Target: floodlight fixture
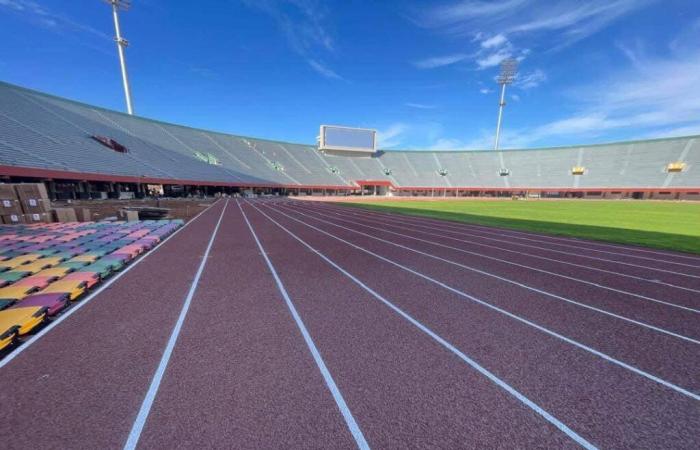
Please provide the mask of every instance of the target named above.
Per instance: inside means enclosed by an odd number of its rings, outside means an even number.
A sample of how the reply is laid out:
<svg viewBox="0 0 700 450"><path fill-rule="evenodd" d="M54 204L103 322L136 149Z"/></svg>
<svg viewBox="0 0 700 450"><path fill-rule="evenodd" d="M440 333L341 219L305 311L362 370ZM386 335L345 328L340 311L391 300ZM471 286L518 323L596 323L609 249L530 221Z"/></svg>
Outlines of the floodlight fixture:
<svg viewBox="0 0 700 450"><path fill-rule="evenodd" d="M102 0L112 6L113 17L115 29L115 40L117 44L119 58L120 62L122 79L128 114L133 115L133 106L131 92L126 65L125 50L128 45L128 41L122 37L121 32L118 12L121 10L128 10L131 6L131 0Z"/></svg>
<svg viewBox="0 0 700 450"><path fill-rule="evenodd" d="M501 62L500 66L501 70L499 75L497 78L497 83L501 85L501 90L497 126L495 138L494 150L498 150L499 146L499 142L502 123L503 109L505 105L505 98L506 86L513 83L517 76L518 60L511 58L507 58Z"/></svg>

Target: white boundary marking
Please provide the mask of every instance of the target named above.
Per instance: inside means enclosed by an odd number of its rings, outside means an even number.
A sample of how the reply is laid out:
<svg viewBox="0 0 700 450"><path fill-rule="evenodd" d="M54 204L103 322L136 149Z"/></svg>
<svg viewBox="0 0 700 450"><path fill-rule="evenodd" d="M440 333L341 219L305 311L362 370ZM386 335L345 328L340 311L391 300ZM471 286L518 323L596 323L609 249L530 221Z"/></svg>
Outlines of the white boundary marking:
<svg viewBox="0 0 700 450"><path fill-rule="evenodd" d="M67 311L54 320L39 332L26 341L6 356L0 363L0 370L18 356L51 330L76 312L92 300L103 291L144 260L172 238L196 220L203 214L219 202L216 201L195 216L152 249L141 257L127 266L104 283L100 284L98 288L86 297L77 302Z"/></svg>
<svg viewBox="0 0 700 450"><path fill-rule="evenodd" d="M699 395L628 364L593 348L558 333L547 328L487 302L450 286L442 282L394 261L348 241L280 211L275 211L280 214L341 242L356 249L404 270L439 286L459 296L498 312L506 316L536 329L544 333L601 358L606 361L630 371L688 397L695 400L700 401Z"/></svg>
<svg viewBox="0 0 700 450"><path fill-rule="evenodd" d="M363 211L381 215L399 216L403 218L416 220L425 223L430 223L454 230L478 232L501 237L507 237L512 239L529 241L558 246L569 247L578 250L584 249L594 252L605 253L624 257L640 259L663 263L678 265L698 269L700 266L695 264L690 264L667 260L624 253L601 250L571 244L555 243L549 242L545 239L553 239L562 240L567 238L560 238L539 234L530 234L513 230L496 227L490 227L454 221L436 219L424 216L414 215L410 215L405 213L380 211L366 208L355 208ZM583 257L626 264L617 260L610 260L587 255L576 255ZM690 256L669 254L671 253L655 252L668 257L680 256L686 258L693 258ZM514 245L527 245L501 239L497 241L508 243ZM626 263L628 265L648 268L654 270L664 270L651 267L637 265L630 263ZM508 233L517 233L533 237L524 237L514 236ZM585 243L589 241L577 239L573 242L580 242ZM676 272L669 272L682 275L693 276L693 275ZM559 253L567 253L560 250L555 250L549 249L549 251L555 251ZM353 207L339 207L335 206L335 208L342 208L349 209ZM542 248L532 245L529 247L538 248ZM625 248L616 247L621 250L626 250ZM546 238L544 239L535 239L535 237ZM484 238L486 236L474 235Z"/></svg>
<svg viewBox="0 0 700 450"><path fill-rule="evenodd" d="M374 236L313 216L300 212L295 208L288 208L284 207L304 216L360 235L364 237L398 247L461 268L511 284L546 296L590 310L664 334L696 344L700 345L700 341L662 328L617 314L549 292L513 280L438 256L391 241ZM441 244L434 244L426 240L384 230L379 230L408 238L459 251L459 249ZM345 221L342 219L334 219L336 220ZM696 312L700 311L690 310Z"/></svg>
<svg viewBox="0 0 700 450"><path fill-rule="evenodd" d="M345 401L322 357L304 323L296 309L284 286L266 252L239 202L236 199L236 203L241 212L250 231L262 255L291 314L304 339L307 346L315 362L323 377L325 382L335 401L359 449L368 449L370 448L364 436Z"/></svg>
<svg viewBox="0 0 700 450"><path fill-rule="evenodd" d="M169 361L180 333L191 303L193 297L197 289L200 278L206 265L211 248L214 242L228 204L227 199L218 221L213 231L210 239L202 258L198 269L192 282L177 320L165 347L162 356L136 418L133 424L124 447L125 450L135 449L147 420Z"/></svg>
<svg viewBox="0 0 700 450"><path fill-rule="evenodd" d="M419 223L396 220L392 220L405 226L395 225L390 217L375 218L375 215L358 213L351 211L344 211L352 208L341 209L330 207L312 207L308 206L304 209L311 211L317 211L328 210L329 213L342 216L346 213L354 216L361 217L365 220L409 230L414 232L423 233L472 245L496 249L502 251L512 253L531 258L549 261L593 271L614 275L692 292L700 293L700 290L676 285L658 280L654 280L634 275L599 268L548 257L518 251L476 241L468 241L436 232L447 233L463 236L471 236L498 242L504 242L497 239L453 230L440 229ZM622 291L585 280L578 281L592 284L654 301L665 303L684 309L688 308L674 303L666 302L625 291ZM417 227L431 230L430 234L410 227ZM299 208L305 208L297 203L288 203ZM493 259L480 253L473 253ZM518 264L510 260L510 264ZM534 268L532 270L544 270ZM367 212L365 209L360 211ZM567 277L561 274L557 275Z"/></svg>
<svg viewBox="0 0 700 450"><path fill-rule="evenodd" d="M317 255L330 265L347 277L384 304L430 337L499 387L505 391L553 425L583 447L589 449L597 448L555 417L490 371L462 352L453 345L426 326L395 305L365 284L322 253L252 204L250 205L280 228Z"/></svg>

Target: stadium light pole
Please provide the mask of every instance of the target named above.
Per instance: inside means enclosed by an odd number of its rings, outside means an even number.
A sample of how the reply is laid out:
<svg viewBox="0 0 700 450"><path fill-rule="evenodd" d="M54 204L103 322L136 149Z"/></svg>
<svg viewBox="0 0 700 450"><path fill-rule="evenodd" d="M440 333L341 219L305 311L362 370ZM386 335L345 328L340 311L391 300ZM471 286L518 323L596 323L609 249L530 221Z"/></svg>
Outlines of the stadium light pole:
<svg viewBox="0 0 700 450"><path fill-rule="evenodd" d="M131 5L131 0L103 0L112 6L113 17L115 29L115 40L117 44L119 58L120 62L122 79L128 115L133 115L133 106L126 65L125 50L128 45L128 41L121 36L120 23L118 13L120 9L124 10L128 10Z"/></svg>
<svg viewBox="0 0 700 450"><path fill-rule="evenodd" d="M512 84L516 77L517 73L517 69L518 61L512 58L509 58L502 61L500 67L501 67L501 71L496 81L501 85L501 90L496 133L495 138L494 150L498 150L502 123L503 110L505 105L505 97L506 87L508 84Z"/></svg>

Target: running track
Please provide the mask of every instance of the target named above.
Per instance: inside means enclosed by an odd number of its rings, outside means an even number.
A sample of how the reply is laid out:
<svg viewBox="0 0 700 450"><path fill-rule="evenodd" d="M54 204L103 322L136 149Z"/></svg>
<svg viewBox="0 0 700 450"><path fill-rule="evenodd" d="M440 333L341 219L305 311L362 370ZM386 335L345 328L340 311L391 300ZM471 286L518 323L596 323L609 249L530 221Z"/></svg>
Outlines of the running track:
<svg viewBox="0 0 700 450"><path fill-rule="evenodd" d="M700 257L361 210L328 204L285 200L219 201L65 320L0 363L3 386L0 392L0 440L3 448L484 448L507 447L700 448Z"/></svg>

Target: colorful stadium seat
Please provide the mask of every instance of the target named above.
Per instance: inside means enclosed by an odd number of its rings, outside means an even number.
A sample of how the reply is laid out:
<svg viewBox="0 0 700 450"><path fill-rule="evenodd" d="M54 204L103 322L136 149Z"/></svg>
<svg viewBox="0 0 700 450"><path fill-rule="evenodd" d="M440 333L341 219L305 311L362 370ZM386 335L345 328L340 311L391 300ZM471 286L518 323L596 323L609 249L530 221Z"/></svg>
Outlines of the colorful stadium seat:
<svg viewBox="0 0 700 450"><path fill-rule="evenodd" d="M67 261L68 262L81 262L92 263L96 261L96 260L100 257L96 255L91 253L86 253L74 257Z"/></svg>
<svg viewBox="0 0 700 450"><path fill-rule="evenodd" d="M0 300L12 301L15 302L24 298L33 292L37 290L34 286L20 285L16 285L14 284L0 289Z"/></svg>
<svg viewBox="0 0 700 450"><path fill-rule="evenodd" d="M19 329L19 325L12 325L6 329L4 328L0 329L0 350L4 349L11 345L15 340L18 334Z"/></svg>
<svg viewBox="0 0 700 450"><path fill-rule="evenodd" d="M86 289L90 289L97 284L100 280L99 274L92 272L81 272L77 271L69 274L64 277L63 280L68 281L73 281L75 280L80 281L84 281L86 284Z"/></svg>
<svg viewBox="0 0 700 450"><path fill-rule="evenodd" d="M73 271L70 267L63 267L59 265L59 266L54 267L42 270L35 275L44 276L55 276L60 278Z"/></svg>
<svg viewBox="0 0 700 450"><path fill-rule="evenodd" d="M89 265L82 268L78 269L79 272L95 273L99 275L101 279L105 279L111 274L113 270L111 266L97 263L94 263Z"/></svg>
<svg viewBox="0 0 700 450"><path fill-rule="evenodd" d="M59 278L55 276L42 276L34 275L32 276L26 277L19 280L14 283L13 286L32 286L39 290L46 288L49 284L57 280Z"/></svg>
<svg viewBox="0 0 700 450"><path fill-rule="evenodd" d="M8 283L12 283L31 274L29 272L17 271L12 271L0 273L0 279Z"/></svg>
<svg viewBox="0 0 700 450"><path fill-rule="evenodd" d="M55 267L63 267L68 268L72 270L77 270L89 264L88 262L84 261L67 261L62 263Z"/></svg>
<svg viewBox="0 0 700 450"><path fill-rule="evenodd" d="M63 280L56 281L50 284L48 287L40 292L44 294L53 293L66 293L70 294L71 301L76 299L85 292L87 284L85 281L79 280L69 280L61 279Z"/></svg>
<svg viewBox="0 0 700 450"><path fill-rule="evenodd" d="M12 308L29 307L27 306L40 307L46 307L49 316L53 316L65 308L69 304L70 298L70 293L61 292L57 293L41 293L29 295Z"/></svg>
<svg viewBox="0 0 700 450"><path fill-rule="evenodd" d="M15 268L21 265L29 263L34 261L42 256L42 255L30 253L25 255L18 256L4 261L0 261L0 270L3 269L7 270Z"/></svg>
<svg viewBox="0 0 700 450"><path fill-rule="evenodd" d="M25 307L10 308L0 311L0 335L2 335L15 328L20 336L30 332L44 321L47 315L48 308L36 306L29 306Z"/></svg>
<svg viewBox="0 0 700 450"><path fill-rule="evenodd" d="M42 259L39 259L35 261L27 264L24 264L19 267L20 271L24 271L33 274L35 274L45 269L50 268L53 264Z"/></svg>

